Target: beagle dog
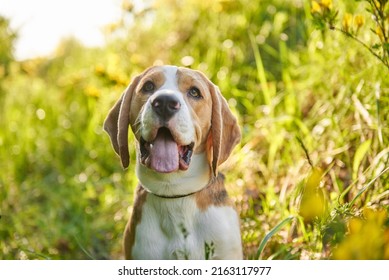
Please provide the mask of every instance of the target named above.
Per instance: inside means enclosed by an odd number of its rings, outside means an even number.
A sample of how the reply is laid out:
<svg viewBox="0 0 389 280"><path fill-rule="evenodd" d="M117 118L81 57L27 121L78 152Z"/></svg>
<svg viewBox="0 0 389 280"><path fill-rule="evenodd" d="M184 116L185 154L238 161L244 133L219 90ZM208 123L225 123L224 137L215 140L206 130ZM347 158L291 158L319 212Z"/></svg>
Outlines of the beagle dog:
<svg viewBox="0 0 389 280"><path fill-rule="evenodd" d="M132 214L124 233L124 250L126 259L242 259L242 250L239 218L225 189L223 175L217 172L219 165L226 161L235 145L240 141L241 135L236 119L229 109L226 101L216 86L201 72L174 66L156 66L148 69L134 79L111 110L104 123L104 128L109 135L115 152L119 155L124 169L129 166L128 129L130 125L136 140L136 172L139 182L136 193Z"/></svg>

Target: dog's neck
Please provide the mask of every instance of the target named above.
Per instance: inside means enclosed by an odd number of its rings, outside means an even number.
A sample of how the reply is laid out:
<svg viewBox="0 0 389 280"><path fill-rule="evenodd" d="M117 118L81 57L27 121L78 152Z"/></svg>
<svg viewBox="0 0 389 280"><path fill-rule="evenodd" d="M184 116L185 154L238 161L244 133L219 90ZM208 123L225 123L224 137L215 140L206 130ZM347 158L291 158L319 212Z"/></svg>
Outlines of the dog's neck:
<svg viewBox="0 0 389 280"><path fill-rule="evenodd" d="M196 154L192 156L191 163L187 171L179 171L171 173L159 173L144 166L137 159L136 170L136 174L141 185L149 192L161 197L172 197L183 196L191 194L201 190L202 189L207 186L211 179L211 169L205 152L200 154Z"/></svg>

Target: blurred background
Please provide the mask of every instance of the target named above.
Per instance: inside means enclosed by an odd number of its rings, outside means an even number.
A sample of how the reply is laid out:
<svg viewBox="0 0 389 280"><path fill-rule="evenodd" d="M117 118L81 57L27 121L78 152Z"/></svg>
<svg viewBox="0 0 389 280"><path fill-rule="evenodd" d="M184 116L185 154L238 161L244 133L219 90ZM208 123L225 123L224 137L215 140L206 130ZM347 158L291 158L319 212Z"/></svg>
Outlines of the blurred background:
<svg viewBox="0 0 389 280"><path fill-rule="evenodd" d="M303 0L228 0L198 1L194 0L104 1L18 1L2 0L0 7L0 259L123 259L121 244L124 227L131 213L133 190L137 183L132 165L128 171L123 171L106 134L102 131L102 123L108 111L135 75L152 65L172 64L201 70L219 87L239 120L244 138L222 169L227 178L227 188L240 214L245 259L389 259L389 227L388 216L389 194L389 130L388 126L389 106L389 5L386 0L357 1Z"/></svg>

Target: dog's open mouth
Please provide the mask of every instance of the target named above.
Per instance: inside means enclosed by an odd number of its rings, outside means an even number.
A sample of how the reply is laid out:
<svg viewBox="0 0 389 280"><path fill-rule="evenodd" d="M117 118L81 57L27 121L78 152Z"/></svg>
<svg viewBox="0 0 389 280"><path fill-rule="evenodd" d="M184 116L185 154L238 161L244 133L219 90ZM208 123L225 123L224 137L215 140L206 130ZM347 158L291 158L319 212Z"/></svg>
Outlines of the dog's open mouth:
<svg viewBox="0 0 389 280"><path fill-rule="evenodd" d="M194 142L189 145L179 145L174 139L171 133L167 128L164 127L159 129L156 137L152 142L148 142L141 138L140 141L141 163L146 166L158 172L163 173L168 173L173 172L179 170L187 170L189 167L191 159L193 152Z"/></svg>

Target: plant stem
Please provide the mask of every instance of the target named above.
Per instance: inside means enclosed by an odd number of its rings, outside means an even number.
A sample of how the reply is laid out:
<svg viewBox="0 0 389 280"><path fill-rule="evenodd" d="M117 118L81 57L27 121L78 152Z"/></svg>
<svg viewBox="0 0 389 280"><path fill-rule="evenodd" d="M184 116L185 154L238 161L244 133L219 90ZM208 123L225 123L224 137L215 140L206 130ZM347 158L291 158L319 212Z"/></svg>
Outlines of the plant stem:
<svg viewBox="0 0 389 280"><path fill-rule="evenodd" d="M333 30L338 31L339 31L345 35L352 39L363 46L366 49L374 56L382 62L389 71L389 61L387 61L376 53L365 43L359 39L348 32L347 32L342 29L341 29L334 26L330 28ZM383 50L384 52L385 54L385 50Z"/></svg>

